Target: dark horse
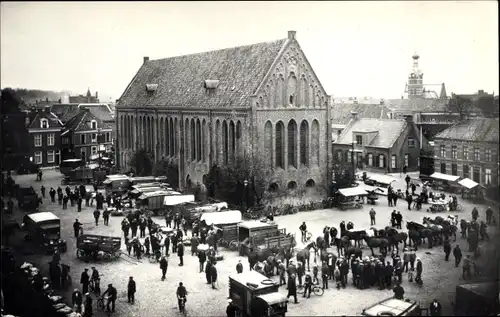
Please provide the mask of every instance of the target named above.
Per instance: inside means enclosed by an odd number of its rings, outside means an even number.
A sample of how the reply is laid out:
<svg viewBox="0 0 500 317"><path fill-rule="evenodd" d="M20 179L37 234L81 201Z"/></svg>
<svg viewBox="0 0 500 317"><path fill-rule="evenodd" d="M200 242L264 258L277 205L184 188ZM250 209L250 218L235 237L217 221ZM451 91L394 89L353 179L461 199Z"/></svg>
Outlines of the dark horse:
<svg viewBox="0 0 500 317"><path fill-rule="evenodd" d="M272 250L268 249L260 250L256 251L255 252L253 248L251 248L248 254L248 260L250 267L251 270L257 262L263 262L267 260L270 256L274 256L274 254Z"/></svg>
<svg viewBox="0 0 500 317"><path fill-rule="evenodd" d="M364 239L370 249L372 253L372 256L376 256L375 255L373 248L378 248L380 249L380 253L385 256L387 253L387 247L389 246L389 242L388 239L384 238L372 237L365 236Z"/></svg>
<svg viewBox="0 0 500 317"><path fill-rule="evenodd" d="M355 231L350 231L346 230L343 237L347 237L350 240L354 240L354 246L362 247L361 246L361 242L367 234L365 230Z"/></svg>
<svg viewBox="0 0 500 317"><path fill-rule="evenodd" d="M406 247L406 242L408 238L408 234L403 232L398 232L396 229L388 227L385 230L386 236L392 249L391 252L395 248L399 254L399 243L403 242L404 243L404 247Z"/></svg>
<svg viewBox="0 0 500 317"><path fill-rule="evenodd" d="M302 263L305 268L306 263L307 261L307 269L310 270L310 249L313 248L315 253L317 251L316 247L316 243L317 242L313 241L308 244L307 244L305 248L298 251L297 252L296 257L297 261Z"/></svg>

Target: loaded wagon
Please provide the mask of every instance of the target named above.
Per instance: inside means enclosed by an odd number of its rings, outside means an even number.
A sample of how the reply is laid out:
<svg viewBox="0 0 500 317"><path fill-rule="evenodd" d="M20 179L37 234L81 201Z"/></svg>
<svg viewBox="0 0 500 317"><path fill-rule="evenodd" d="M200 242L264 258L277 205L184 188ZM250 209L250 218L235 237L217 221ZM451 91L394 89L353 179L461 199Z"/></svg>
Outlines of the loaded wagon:
<svg viewBox="0 0 500 317"><path fill-rule="evenodd" d="M190 194L191 195L184 195L166 196L163 203L165 208L165 214L169 213L173 214L178 213L186 219L190 224L192 220L191 211L186 213L186 205L192 204L198 206L194 201L195 200L194 195ZM185 214L188 213L189 217ZM194 209L193 210L194 213Z"/></svg>
<svg viewBox="0 0 500 317"><path fill-rule="evenodd" d="M238 210L227 210L229 211L212 212L208 212L201 215L200 222L208 226L214 225L213 226L217 233L218 240L218 244L223 247L229 248L235 251L239 248L238 237L238 223L242 222L242 213Z"/></svg>
<svg viewBox="0 0 500 317"><path fill-rule="evenodd" d="M362 208L362 203L359 197L363 197L369 194L363 186L357 186L359 187L345 188L339 189L335 194L336 205L342 210L346 210L348 208Z"/></svg>
<svg viewBox="0 0 500 317"><path fill-rule="evenodd" d="M372 191L377 190L378 187L381 190L379 195L387 196L388 194L388 187L392 185L392 183L396 181L396 179L395 178L388 175L374 174L372 174L364 181L365 185L364 184L365 189Z"/></svg>
<svg viewBox="0 0 500 317"><path fill-rule="evenodd" d="M286 248L295 246L296 243L294 235L290 234L286 234L286 228L278 229L278 224L258 221L243 221L237 225L238 227L238 240L240 247L240 256L244 256L249 254L250 249L265 249Z"/></svg>
<svg viewBox="0 0 500 317"><path fill-rule="evenodd" d="M69 171L67 171L64 178L61 181L61 185L78 184L83 183L90 184L94 179L94 171L91 167L87 166L81 166Z"/></svg>
<svg viewBox="0 0 500 317"><path fill-rule="evenodd" d="M181 193L175 191L171 191L160 189L161 190L151 192L147 192L138 197L137 201L138 207L144 207L155 215L160 215L164 214L167 208L164 201L168 201L167 197L174 196L182 196Z"/></svg>
<svg viewBox="0 0 500 317"><path fill-rule="evenodd" d="M77 238L77 258L81 258L85 259L92 258L97 261L100 255L103 259L108 260L112 258L116 258L120 257L121 253L121 237L115 237L98 235L88 234L83 234Z"/></svg>
<svg viewBox="0 0 500 317"><path fill-rule="evenodd" d="M247 271L243 273L229 276L229 298L238 310L238 316L281 317L285 317L288 301L287 297L279 292L279 286L271 280L267 278L263 275L255 271Z"/></svg>
<svg viewBox="0 0 500 317"><path fill-rule="evenodd" d="M116 175L108 175L106 179L104 180L103 184L105 188L106 194L107 195L119 194L123 194L127 192L131 186L131 182L128 176L119 174L114 174Z"/></svg>

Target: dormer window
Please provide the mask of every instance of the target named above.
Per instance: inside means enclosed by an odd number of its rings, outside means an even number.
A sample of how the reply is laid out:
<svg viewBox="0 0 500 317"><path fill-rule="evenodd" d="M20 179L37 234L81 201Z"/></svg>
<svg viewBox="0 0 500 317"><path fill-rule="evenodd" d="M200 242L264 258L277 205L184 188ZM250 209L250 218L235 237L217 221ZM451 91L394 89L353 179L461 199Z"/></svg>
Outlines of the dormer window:
<svg viewBox="0 0 500 317"><path fill-rule="evenodd" d="M149 92L153 92L157 90L158 86L158 84L146 84L146 91Z"/></svg>
<svg viewBox="0 0 500 317"><path fill-rule="evenodd" d="M207 89L214 89L218 88L219 84L219 80L205 80L204 83L204 88Z"/></svg>
<svg viewBox="0 0 500 317"><path fill-rule="evenodd" d="M91 129L93 130L97 130L97 122L96 120L92 120L91 123Z"/></svg>
<svg viewBox="0 0 500 317"><path fill-rule="evenodd" d="M42 129L46 129L49 128L48 120L46 119L41 119L40 121L40 125Z"/></svg>
<svg viewBox="0 0 500 317"><path fill-rule="evenodd" d="M355 136L356 140L356 144L358 145L362 145L363 143L363 137L361 135L357 135Z"/></svg>

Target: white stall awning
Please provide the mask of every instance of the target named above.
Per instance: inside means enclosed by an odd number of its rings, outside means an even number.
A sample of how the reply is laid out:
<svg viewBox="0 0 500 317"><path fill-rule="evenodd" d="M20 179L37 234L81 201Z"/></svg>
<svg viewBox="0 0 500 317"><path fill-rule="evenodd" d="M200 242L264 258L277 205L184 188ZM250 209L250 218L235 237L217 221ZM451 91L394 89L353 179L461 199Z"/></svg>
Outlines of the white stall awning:
<svg viewBox="0 0 500 317"><path fill-rule="evenodd" d="M339 189L339 191L343 196L348 197L364 195L367 195L367 192L363 186L358 186L360 187L356 187Z"/></svg>
<svg viewBox="0 0 500 317"><path fill-rule="evenodd" d="M479 185L478 183L468 178L464 178L464 179L458 182L461 185L469 189L471 189Z"/></svg>
<svg viewBox="0 0 500 317"><path fill-rule="evenodd" d="M388 185L396 181L396 178L393 177L388 175L374 174L372 174L368 176L369 179L382 184L386 184Z"/></svg>
<svg viewBox="0 0 500 317"><path fill-rule="evenodd" d="M459 179L461 177L457 176L451 175L435 172L430 177L432 178L449 181L455 181Z"/></svg>

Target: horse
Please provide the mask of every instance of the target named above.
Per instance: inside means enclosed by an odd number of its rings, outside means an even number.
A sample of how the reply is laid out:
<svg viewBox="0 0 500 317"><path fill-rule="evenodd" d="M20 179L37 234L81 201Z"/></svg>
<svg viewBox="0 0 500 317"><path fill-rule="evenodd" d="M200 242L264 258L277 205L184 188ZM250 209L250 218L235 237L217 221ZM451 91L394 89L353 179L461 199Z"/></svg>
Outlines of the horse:
<svg viewBox="0 0 500 317"><path fill-rule="evenodd" d="M315 250L315 256L317 256L317 250L319 249L321 255L324 251L326 251L328 247L327 241L326 243L325 239L321 236L318 236L316 239L316 244L317 248Z"/></svg>
<svg viewBox="0 0 500 317"><path fill-rule="evenodd" d="M354 245L360 247L361 247L361 242L360 242L367 234L365 230L359 231L352 231L346 230L343 237L347 237L350 240L354 240Z"/></svg>
<svg viewBox="0 0 500 317"><path fill-rule="evenodd" d="M321 263L326 262L327 262L327 264L330 257L330 254L333 260L333 265L334 267L337 261L337 256L331 252L322 252L321 257L320 255Z"/></svg>
<svg viewBox="0 0 500 317"><path fill-rule="evenodd" d="M276 257L277 259L283 261L281 262L286 262L286 268L287 266L288 268L290 259L293 257L293 248L292 246L289 246L285 247L278 247Z"/></svg>
<svg viewBox="0 0 500 317"><path fill-rule="evenodd" d="M351 255L353 255L357 258L362 258L362 249L358 247L350 246L346 248L344 253L345 259L350 259Z"/></svg>
<svg viewBox="0 0 500 317"><path fill-rule="evenodd" d="M315 251L316 254L316 242L313 241L308 244L307 244L305 248L298 251L297 252L296 257L297 261L302 263L305 268L306 261L308 270L310 270L310 250L312 247Z"/></svg>
<svg viewBox="0 0 500 317"><path fill-rule="evenodd" d="M389 244L389 241L385 238L378 238L365 236L364 239L370 249L372 253L372 256L376 256L375 255L373 248L379 248L381 253L384 255L388 254L387 253L387 248Z"/></svg>
<svg viewBox="0 0 500 317"><path fill-rule="evenodd" d="M391 228L387 228L386 230L387 238L389 242L392 249L392 250L396 249L399 254L399 243L403 242L404 243L404 247L406 247L406 241L408 238L408 234L403 232L399 232L395 229Z"/></svg>
<svg viewBox="0 0 500 317"><path fill-rule="evenodd" d="M251 248L248 254L248 261L251 268L253 268L256 263L258 262L262 262L266 261L269 257L270 256L274 256L272 250L268 249L261 250L255 251Z"/></svg>
<svg viewBox="0 0 500 317"><path fill-rule="evenodd" d="M442 232L442 233L445 238L450 238L452 235L454 238L454 243L456 240L456 233L458 229L454 223L449 218L445 219L439 216L435 218L435 223L442 226L443 227Z"/></svg>

